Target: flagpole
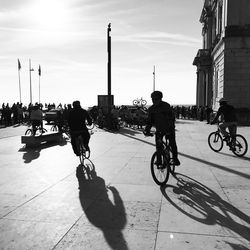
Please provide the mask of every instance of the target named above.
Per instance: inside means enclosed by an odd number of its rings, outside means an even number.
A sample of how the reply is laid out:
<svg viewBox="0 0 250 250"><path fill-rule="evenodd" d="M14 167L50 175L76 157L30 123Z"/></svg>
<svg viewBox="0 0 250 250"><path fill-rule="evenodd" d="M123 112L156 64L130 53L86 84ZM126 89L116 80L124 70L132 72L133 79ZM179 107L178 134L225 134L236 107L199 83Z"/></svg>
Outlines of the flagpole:
<svg viewBox="0 0 250 250"><path fill-rule="evenodd" d="M22 103L21 100L21 87L20 74L21 65L19 59L18 60L18 72L19 86L19 91L20 103Z"/></svg>
<svg viewBox="0 0 250 250"><path fill-rule="evenodd" d="M154 65L153 78L153 91L155 91L155 65Z"/></svg>
<svg viewBox="0 0 250 250"><path fill-rule="evenodd" d="M31 75L31 71L33 71L35 70L31 68L31 59L29 59L29 68L30 82L30 102L32 105L32 88Z"/></svg>
<svg viewBox="0 0 250 250"><path fill-rule="evenodd" d="M41 67L40 64L38 69L39 81L39 105L41 103L40 98L40 83L41 71Z"/></svg>
<svg viewBox="0 0 250 250"><path fill-rule="evenodd" d="M40 74L39 76L39 105L40 103Z"/></svg>

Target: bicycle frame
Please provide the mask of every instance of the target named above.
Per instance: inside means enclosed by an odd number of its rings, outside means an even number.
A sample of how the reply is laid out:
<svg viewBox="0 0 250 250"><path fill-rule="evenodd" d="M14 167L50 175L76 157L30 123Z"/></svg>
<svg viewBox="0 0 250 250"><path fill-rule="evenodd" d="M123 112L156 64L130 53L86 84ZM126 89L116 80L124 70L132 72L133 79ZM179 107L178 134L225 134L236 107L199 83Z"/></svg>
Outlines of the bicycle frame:
<svg viewBox="0 0 250 250"><path fill-rule="evenodd" d="M172 158L171 148L170 148L168 135L156 133L155 135L156 137L156 150L153 154L151 158L151 165L150 163L151 173L154 181L159 185L165 185L168 180L170 172L174 176L175 166L173 163ZM166 141L165 141L163 137L165 137Z"/></svg>
<svg viewBox="0 0 250 250"><path fill-rule="evenodd" d="M83 144L83 139L81 134L79 134L76 138L76 143L79 153L79 159L81 164L84 165L84 160L89 158L90 157L90 153L88 150L87 152Z"/></svg>
<svg viewBox="0 0 250 250"><path fill-rule="evenodd" d="M167 158L167 159L169 162L169 166L172 166L171 172L175 172L174 171L175 166L173 165L173 161L171 148L169 144L169 138L167 137L171 134L165 134L157 133L155 134L156 138L156 150L157 153L161 154L161 152L163 152ZM159 148L157 148L157 147L161 147ZM164 139L165 136L165 141Z"/></svg>

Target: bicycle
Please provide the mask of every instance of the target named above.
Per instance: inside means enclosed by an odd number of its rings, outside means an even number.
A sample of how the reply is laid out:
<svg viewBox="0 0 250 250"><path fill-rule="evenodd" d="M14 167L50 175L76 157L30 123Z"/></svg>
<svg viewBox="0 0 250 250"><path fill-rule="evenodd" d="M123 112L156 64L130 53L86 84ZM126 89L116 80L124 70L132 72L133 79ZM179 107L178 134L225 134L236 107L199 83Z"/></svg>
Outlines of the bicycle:
<svg viewBox="0 0 250 250"><path fill-rule="evenodd" d="M76 142L77 150L79 153L79 157L80 163L83 167L84 165L84 161L85 159L89 159L90 155L90 152L86 150L86 148L84 147L82 135L80 133L76 138Z"/></svg>
<svg viewBox="0 0 250 250"><path fill-rule="evenodd" d="M147 103L146 99L145 101L142 97L140 99L136 98L138 99L133 100L133 105L136 106L143 106L141 107L146 106Z"/></svg>
<svg viewBox="0 0 250 250"><path fill-rule="evenodd" d="M30 136L37 136L35 135L39 136L42 135L42 134L47 132L47 130L40 125L36 125L34 130L31 124L28 126L31 126L31 128L29 128L25 131L25 135Z"/></svg>
<svg viewBox="0 0 250 250"><path fill-rule="evenodd" d="M247 140L240 134L236 134L234 139L231 135L232 134L228 133L228 136L223 139L223 135L222 134L218 122L217 125L217 131L210 133L208 137L208 144L211 149L216 152L218 152L222 150L225 141L226 143L226 144L233 153L237 156L242 157L247 153L248 147Z"/></svg>
<svg viewBox="0 0 250 250"><path fill-rule="evenodd" d="M169 176L170 172L173 176L175 173L175 167L172 153L171 148L169 144L168 134L166 134L157 137L157 146L158 144L160 149L156 150L153 154L151 158L150 166L152 177L156 184L160 185L164 185L168 182ZM147 136L151 136L155 135L153 133L147 134L143 133ZM164 139L165 135L166 135L167 140L165 141Z"/></svg>

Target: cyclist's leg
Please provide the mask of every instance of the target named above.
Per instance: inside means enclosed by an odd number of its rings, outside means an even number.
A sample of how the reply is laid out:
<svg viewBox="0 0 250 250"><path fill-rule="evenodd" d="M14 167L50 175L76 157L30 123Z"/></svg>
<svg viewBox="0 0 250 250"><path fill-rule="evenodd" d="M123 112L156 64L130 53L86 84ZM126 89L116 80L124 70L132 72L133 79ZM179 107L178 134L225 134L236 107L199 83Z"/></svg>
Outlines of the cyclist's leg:
<svg viewBox="0 0 250 250"><path fill-rule="evenodd" d="M88 131L86 130L85 132L85 129L82 133L83 142L84 148L85 146L86 151L90 151L89 145L90 135Z"/></svg>
<svg viewBox="0 0 250 250"><path fill-rule="evenodd" d="M163 135L162 134L156 133L155 136L155 142L157 154L157 165L162 165L161 152L163 150L161 142L163 137Z"/></svg>
<svg viewBox="0 0 250 250"><path fill-rule="evenodd" d="M237 131L237 123L235 122L230 122L228 127L230 135L232 138L232 139L236 139L235 138Z"/></svg>
<svg viewBox="0 0 250 250"><path fill-rule="evenodd" d="M39 126L39 121L37 120L33 120L31 121L32 123L32 127L33 135L35 135L37 130L37 126Z"/></svg>
<svg viewBox="0 0 250 250"><path fill-rule="evenodd" d="M219 127L221 132L224 137L230 136L229 135L229 134L226 130L227 127L228 129L228 123L226 122L222 122L224 123L219 124Z"/></svg>
<svg viewBox="0 0 250 250"><path fill-rule="evenodd" d="M77 147L76 139L78 135L74 134L71 134L71 142L72 148L74 152L78 157L80 153L79 152L78 145Z"/></svg>
<svg viewBox="0 0 250 250"><path fill-rule="evenodd" d="M43 120L40 121L41 130L43 130Z"/></svg>
<svg viewBox="0 0 250 250"><path fill-rule="evenodd" d="M176 142L175 133L174 129L173 131L171 131L170 135L168 135L169 140L169 144L171 148L173 157L174 165L178 165L176 166L180 165L180 163L178 157L178 150Z"/></svg>

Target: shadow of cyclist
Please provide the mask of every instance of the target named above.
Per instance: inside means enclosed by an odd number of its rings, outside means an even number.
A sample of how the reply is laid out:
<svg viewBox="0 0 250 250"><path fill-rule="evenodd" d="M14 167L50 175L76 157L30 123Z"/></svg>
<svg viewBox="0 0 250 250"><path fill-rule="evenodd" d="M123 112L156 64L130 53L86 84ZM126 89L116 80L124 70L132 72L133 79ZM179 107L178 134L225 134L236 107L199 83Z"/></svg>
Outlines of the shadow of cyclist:
<svg viewBox="0 0 250 250"><path fill-rule="evenodd" d="M250 239L250 228L245 225L241 224L240 221L250 224L250 217L228 202L222 199L219 195L209 188L201 183L185 175L179 174L177 172L176 176L177 182L176 186L170 185L166 185L165 187L161 187L161 191L163 195L169 202L172 205L181 212L192 219L204 224L211 225L219 225L232 231L249 241ZM176 201L177 198L178 202L175 201L169 196L173 196ZM236 222L233 218L237 218ZM171 192L171 195L166 194Z"/></svg>
<svg viewBox="0 0 250 250"><path fill-rule="evenodd" d="M79 193L79 197L81 205L90 223L101 230L102 230L105 239L111 248L114 249L128 250L127 244L122 233L122 229L126 226L126 219L125 208L122 200L116 188L110 186L106 187L104 179L96 175L95 171L92 172L91 178L89 181L84 174L79 175L79 170L77 172L80 192ZM94 200L89 207L86 204L89 199ZM108 192L111 192L113 203L109 198ZM85 178L85 179L79 180L79 178Z"/></svg>

